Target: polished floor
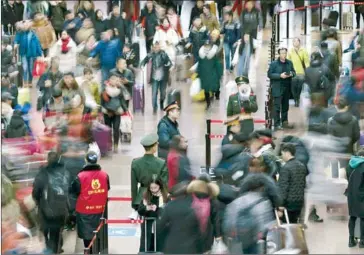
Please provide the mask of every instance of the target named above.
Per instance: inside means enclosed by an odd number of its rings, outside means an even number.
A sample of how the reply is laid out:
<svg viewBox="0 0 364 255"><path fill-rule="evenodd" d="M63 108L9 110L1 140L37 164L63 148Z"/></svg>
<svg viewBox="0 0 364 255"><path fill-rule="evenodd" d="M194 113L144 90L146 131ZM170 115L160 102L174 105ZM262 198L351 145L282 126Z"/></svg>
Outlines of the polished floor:
<svg viewBox="0 0 364 255"><path fill-rule="evenodd" d="M205 112L205 103L193 103L189 96L190 81L173 83L170 89L175 88L181 90L182 96L182 110L179 122L181 132L188 140L189 145L188 154L193 165L193 170L198 174L200 166L204 166L205 158L205 147L206 119L226 119L226 106L224 90L224 85L235 77L226 73L221 88L221 101L214 101L211 110ZM151 99L151 90L149 85L145 85L146 105L145 115L138 113L134 115L133 132L133 137L131 145L120 145L119 152L101 161L102 168L107 171L110 177L111 185L110 196L130 196L130 164L133 158L143 156L143 149L140 143L141 137L147 133L156 132L157 123L163 116L164 112L159 112L156 116L152 114ZM321 224L309 224L306 233L310 253L320 254L363 254L364 250L356 248L349 249L347 245L348 233L346 221L337 221L327 214L324 206L319 206L319 213L326 221ZM259 109L255 116L259 118L264 118L264 109L268 82L266 73L268 68L269 48L271 29L268 27L259 34L259 46L255 57L252 61L250 76L252 86L257 96ZM139 237L109 237L109 253L116 254L134 254L138 252L139 244ZM304 47L310 50L315 46L315 41L319 36L318 32L312 31L308 36L303 36L299 25L301 18L297 16L292 19L291 37L300 36ZM109 202L109 218L116 219L126 219L131 212L130 202ZM75 232L65 232L65 253L83 253L83 243L76 236ZM292 106L289 113L289 120L298 125L303 125L305 117L300 109ZM212 140L212 163L215 164L220 159L220 140ZM212 127L212 134L225 134L225 129L220 123ZM351 37L350 32L341 34L344 47L349 44ZM289 47L293 44L290 39L282 39L281 44ZM36 126L39 122L39 116L35 116L32 123ZM136 225L118 226L124 227L139 228ZM280 30L285 31L285 27L283 23ZM258 129L263 125L257 125ZM345 59L350 57L345 55Z"/></svg>

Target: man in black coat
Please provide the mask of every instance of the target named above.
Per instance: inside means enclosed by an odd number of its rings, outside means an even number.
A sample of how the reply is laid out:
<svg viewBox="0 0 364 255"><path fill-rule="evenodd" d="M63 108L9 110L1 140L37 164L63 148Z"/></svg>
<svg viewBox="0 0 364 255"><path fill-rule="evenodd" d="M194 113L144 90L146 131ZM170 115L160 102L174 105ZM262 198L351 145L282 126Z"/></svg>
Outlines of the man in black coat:
<svg viewBox="0 0 364 255"><path fill-rule="evenodd" d="M360 129L359 124L357 119L349 110L349 106L347 100L344 98L340 98L337 106L338 112L334 116L329 119L328 124L328 133L336 137L345 138L349 138L349 142L347 148L347 150L342 153L347 153L352 154L354 151L354 145L360 138ZM339 177L338 160L334 160L332 163L332 173L334 179ZM340 159L340 167L346 167L348 163L348 160Z"/></svg>
<svg viewBox="0 0 364 255"><path fill-rule="evenodd" d="M350 215L349 224L349 247L353 247L356 246L357 242L355 238L355 231L356 221L360 219L360 241L359 248L364 248L364 203L363 199L364 177L364 147L358 151L357 156L352 156L346 169L346 174L348 182L348 187L346 193L348 199L349 217Z"/></svg>
<svg viewBox="0 0 364 255"><path fill-rule="evenodd" d="M194 20L196 18L200 17L203 12L204 1L200 0L199 0L195 2L197 3L196 4L192 9L190 19L190 23L189 27L191 27Z"/></svg>
<svg viewBox="0 0 364 255"><path fill-rule="evenodd" d="M112 14L108 22L109 27L108 28L114 31L114 34L118 34L119 37L121 42L124 43L127 38L129 43L131 40L131 36L129 33L128 25L127 23L120 14L120 8L118 5L114 5L112 10ZM115 33L115 30L119 31L117 32L119 33Z"/></svg>
<svg viewBox="0 0 364 255"><path fill-rule="evenodd" d="M139 23L143 25L144 29L144 33L146 41L146 46L147 52L148 54L151 50L153 42L154 35L156 31L156 28L159 24L158 17L154 6L153 1L147 1L145 8L141 11L141 14L139 19Z"/></svg>
<svg viewBox="0 0 364 255"><path fill-rule="evenodd" d="M278 50L279 55L279 59L271 63L268 72L268 76L270 80L271 91L271 95L273 98L273 107L274 129L290 128L294 127L288 123L288 119L289 103L291 83L292 79L296 74L293 65L291 61L287 59L287 48L282 48Z"/></svg>
<svg viewBox="0 0 364 255"><path fill-rule="evenodd" d="M4 25L4 32L7 33L11 34L15 34L15 23L16 23L23 20L24 5L21 3L15 3L15 1L11 0L7 1L2 1L2 9L1 7L2 13L2 25Z"/></svg>
<svg viewBox="0 0 364 255"><path fill-rule="evenodd" d="M282 157L286 164L281 168L278 183L280 189L280 193L283 200L283 205L287 210L290 222L290 223L294 224L298 222L302 209L304 205L304 198L306 183L306 177L308 173L306 166L296 159L295 156L296 152L295 145L288 143L282 145Z"/></svg>
<svg viewBox="0 0 364 255"><path fill-rule="evenodd" d="M39 208L38 212L40 217L40 225L45 237L47 248L51 250L53 254L57 254L61 252L62 232L62 228L64 227L64 223L67 216L68 209L66 205L64 208L50 208L56 210L65 210L61 213L57 212L58 216L50 218L46 216L49 209L48 207L58 203L54 201L49 201L44 194L49 190L49 186L54 184L54 182L60 179L53 179L54 176L63 176L65 181L69 181L69 176L62 165L59 162L59 158L58 154L54 152L50 152L48 155L48 162L47 166L41 169L35 179L33 186L32 196L35 202ZM62 191L68 194L68 190L64 190ZM65 214L62 216L60 215Z"/></svg>

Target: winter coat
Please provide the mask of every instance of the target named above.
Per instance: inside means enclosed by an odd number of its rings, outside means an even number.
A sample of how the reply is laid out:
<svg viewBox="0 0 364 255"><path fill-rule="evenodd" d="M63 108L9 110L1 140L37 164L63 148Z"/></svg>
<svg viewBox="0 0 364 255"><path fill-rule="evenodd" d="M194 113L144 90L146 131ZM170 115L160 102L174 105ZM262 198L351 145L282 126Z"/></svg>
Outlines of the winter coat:
<svg viewBox="0 0 364 255"><path fill-rule="evenodd" d="M9 72L9 68L13 65L13 57L12 50L8 50L6 47L5 49L1 51L1 73L4 74Z"/></svg>
<svg viewBox="0 0 364 255"><path fill-rule="evenodd" d="M296 153L295 158L303 164L307 166L308 163L310 159L310 155L308 150L304 142L298 137L290 135L286 135L282 140L282 143L291 143L295 145Z"/></svg>
<svg viewBox="0 0 364 255"><path fill-rule="evenodd" d="M155 9L152 10L152 12L149 12L146 7L141 12L140 21L145 29L144 32L146 39L149 40L153 38L156 31L156 27L157 27L159 23L157 15Z"/></svg>
<svg viewBox="0 0 364 255"><path fill-rule="evenodd" d="M42 53L42 48L39 40L35 32L31 31L18 31L15 36L14 44L18 44L19 46L19 53L20 57L35 58L42 56L43 52Z"/></svg>
<svg viewBox="0 0 364 255"><path fill-rule="evenodd" d="M256 97L252 91L249 97L249 98L250 99L244 101L240 99L240 97L239 93L234 94L229 96L229 99L227 109L227 116L229 117L243 113L250 114L258 111L258 106L256 101Z"/></svg>
<svg viewBox="0 0 364 255"><path fill-rule="evenodd" d="M218 47L214 44L207 54L205 51L205 46L201 47L199 51L199 57L197 71L199 77L201 82L201 89L205 90L205 92L218 92L220 88L220 80L223 74L221 71L222 70L220 62L216 55Z"/></svg>
<svg viewBox="0 0 364 255"><path fill-rule="evenodd" d="M70 37L74 40L77 32L82 26L82 20L78 17L76 17L72 20L65 20L63 27L63 30L66 30ZM72 28L68 28L68 27L70 24L74 24L75 26Z"/></svg>
<svg viewBox="0 0 364 255"><path fill-rule="evenodd" d="M85 96L85 106L97 111L98 109L97 105L101 105L101 99L98 81L94 80L89 81L84 79L83 77L78 77L80 78L76 78L77 83L80 84L80 89L84 92Z"/></svg>
<svg viewBox="0 0 364 255"><path fill-rule="evenodd" d="M346 192L348 201L349 215L355 217L364 218L364 157L352 156L346 169L346 174L348 182L348 187Z"/></svg>
<svg viewBox="0 0 364 255"><path fill-rule="evenodd" d="M48 172L55 172L57 171L66 173L63 164L55 163L41 168L35 178L33 185L32 197L39 208L38 212L41 228L43 230L50 228L59 228L63 226L66 218L62 217L50 219L46 218L43 211L44 206L41 202L42 198L44 195L44 191L47 187L48 181Z"/></svg>
<svg viewBox="0 0 364 255"><path fill-rule="evenodd" d="M49 5L48 1L28 1L26 7L25 13L25 17L30 20L35 13L41 13L46 16L48 16L49 10Z"/></svg>
<svg viewBox="0 0 364 255"><path fill-rule="evenodd" d="M202 23L207 29L210 33L215 29L220 30L219 23L215 15L211 14L208 18L205 14L201 14Z"/></svg>
<svg viewBox="0 0 364 255"><path fill-rule="evenodd" d="M309 55L306 49L305 49L301 47L297 50L294 48L293 48L288 52L287 59L291 60L292 62L297 75L304 75L305 73L305 68L307 68L310 66L310 62ZM304 67L303 65L304 63Z"/></svg>
<svg viewBox="0 0 364 255"><path fill-rule="evenodd" d="M86 214L76 213L76 221L78 237L82 239L88 240L92 239L94 235L93 231L97 228L100 223L100 218L102 217L102 213L100 214ZM78 177L72 182L70 193L71 193L78 196L80 195L82 186L80 181ZM87 164L87 165L83 167L82 171L101 171L101 169L100 165L96 164ZM108 190L110 190L110 186L109 175L107 178L108 188Z"/></svg>
<svg viewBox="0 0 364 255"><path fill-rule="evenodd" d="M143 217L150 218L155 218L155 221L158 221L161 216L163 212L163 208L165 205L162 197L156 196L153 195L151 199L150 204L146 204L147 202L143 199L140 204L138 208L138 214ZM149 219L141 224L141 230L140 243L139 252L152 251L151 246L154 245L154 237L152 237L153 220ZM163 233L158 229L153 233L157 235L156 239L157 241L157 247L155 247L156 251L159 252L162 250L163 242ZM156 205L157 207L156 211L147 211L147 205ZM145 247L145 236L147 236L147 247ZM145 233L145 229L147 230L147 234ZM147 224L147 226L144 225Z"/></svg>
<svg viewBox="0 0 364 255"><path fill-rule="evenodd" d="M311 66L306 69L305 74L305 83L309 86L311 94L312 93L323 93L325 96L326 100L333 96L332 93L332 89L335 84L335 77L331 71L320 61L314 60L315 61L311 61ZM324 80L322 80L322 76L326 76L328 84L327 85L328 87L324 89L320 88L321 84Z"/></svg>
<svg viewBox="0 0 364 255"><path fill-rule="evenodd" d="M328 44L328 48L331 53L335 55L336 59L339 64L340 67L342 64L342 58L343 54L341 42L332 38L328 38L324 41Z"/></svg>
<svg viewBox="0 0 364 255"><path fill-rule="evenodd" d="M42 97L43 106L46 102L46 101L52 97L52 88L54 88L63 78L63 73L59 71L58 70L55 74L50 71L52 70L47 70L39 79L37 85L39 89L43 94L43 99ZM52 86L50 87L45 87L45 83L48 79L49 80L52 82Z"/></svg>
<svg viewBox="0 0 364 255"><path fill-rule="evenodd" d="M100 60L100 64L102 68L111 69L115 67L117 60L121 55L123 46L120 40L118 39L112 39L114 40L106 41L99 41L97 45L92 51L89 56L93 58L99 55Z"/></svg>
<svg viewBox="0 0 364 255"><path fill-rule="evenodd" d="M319 107L312 107L309 109L308 118L308 131L311 132L316 132L322 134L327 134L327 125L329 118L333 117L333 113L325 108Z"/></svg>
<svg viewBox="0 0 364 255"><path fill-rule="evenodd" d="M7 2L3 2L2 5L1 12L2 10L2 23L4 26L4 30L10 33L14 28L14 33L15 31L15 23L23 20L23 18L24 6L22 2L21 4L15 3L12 5L8 4ZM12 27L10 31L8 31L8 25L11 25Z"/></svg>
<svg viewBox="0 0 364 255"><path fill-rule="evenodd" d="M222 158L218 164L215 169L215 174L222 183L233 185L238 185L243 178L248 174L249 170L248 168L251 157L248 153L244 152L246 149L245 147L239 144L228 144L222 146L221 151L222 149Z"/></svg>
<svg viewBox="0 0 364 255"><path fill-rule="evenodd" d="M306 185L306 177L308 173L307 167L301 163L298 159L293 158L286 162L286 164L281 167L279 177L278 184L283 202L284 207L289 211L294 211L301 210L304 204L304 197Z"/></svg>
<svg viewBox="0 0 364 255"><path fill-rule="evenodd" d="M181 182L184 181L188 181L192 180L191 165L189 160L185 152L179 152L173 149L171 149L168 154L167 160L168 176L168 190L171 190L176 184Z"/></svg>
<svg viewBox="0 0 364 255"><path fill-rule="evenodd" d="M87 28L82 27L82 28L78 29L80 30L76 33L75 39L78 44L83 43L81 42L86 42L87 40L90 36L95 34L95 29L93 27Z"/></svg>
<svg viewBox="0 0 364 255"><path fill-rule="evenodd" d="M159 137L158 144L158 157L165 159L167 159L168 152L170 147L169 143L175 135L180 135L180 132L178 128L178 124L176 121L175 123L170 120L167 116L164 116L160 121L158 124L157 131Z"/></svg>
<svg viewBox="0 0 364 255"><path fill-rule="evenodd" d="M20 114L15 113L11 118L9 125L7 127L5 135L6 138L21 138L27 136L27 128L24 120Z"/></svg>
<svg viewBox="0 0 364 255"><path fill-rule="evenodd" d="M238 22L234 21L230 22L224 22L220 33L224 35L224 43L227 43L231 45L237 42L240 38L240 25Z"/></svg>
<svg viewBox="0 0 364 255"><path fill-rule="evenodd" d="M8 104L4 102L1 102L1 115L6 118L7 123L10 123L12 115L13 115L13 108Z"/></svg>
<svg viewBox="0 0 364 255"><path fill-rule="evenodd" d="M102 112L106 114L109 113L122 115L121 114L128 110L126 104L122 90L122 88L112 87L108 85L107 85L102 93L101 100Z"/></svg>
<svg viewBox="0 0 364 255"><path fill-rule="evenodd" d="M106 20L101 20L97 18L96 18L94 22L92 23L94 24L96 40L101 40L101 34L107 30L107 24Z"/></svg>
<svg viewBox="0 0 364 255"><path fill-rule="evenodd" d="M193 26L189 34L189 41L192 45L192 50L194 54L194 56L198 56L198 53L200 49L204 44L207 39L208 41L208 31L206 27L207 26L203 26L199 29Z"/></svg>
<svg viewBox="0 0 364 255"><path fill-rule="evenodd" d="M176 31L171 27L166 31L164 29L160 28L155 32L153 42L154 43L158 41L160 43L161 49L161 50L165 51L172 62L174 65L176 57L176 52L175 48L179 41L178 35ZM169 43L166 42L168 41Z"/></svg>
<svg viewBox="0 0 364 255"><path fill-rule="evenodd" d="M8 92L15 98L12 101L11 107L14 108L18 105L18 88L15 84L11 84L8 86L1 86L1 93Z"/></svg>
<svg viewBox="0 0 364 255"><path fill-rule="evenodd" d="M235 228L237 221L244 221L244 218L241 218L240 213L246 208L255 203L256 205L252 208L257 226L257 233L249 233L258 237L258 233L266 234L267 230L274 226L276 222L273 211L274 208L281 206L282 202L279 192L279 190L273 180L264 174L249 174L242 183L240 187L240 192L241 196L228 205L225 211L223 227L224 231L227 231ZM264 192L257 192L253 191L258 185L264 187ZM227 232L223 234L228 234Z"/></svg>
<svg viewBox="0 0 364 255"><path fill-rule="evenodd" d="M260 12L255 8L253 8L251 12L245 11L242 12L239 19L241 27L240 28L240 35L243 36L246 34L248 34L255 38L256 38L256 34L258 29L258 27L262 28L262 18Z"/></svg>
<svg viewBox="0 0 364 255"><path fill-rule="evenodd" d="M169 15L171 14L168 14L166 15L170 22L171 26L176 32L177 33L179 38L183 38L183 34L181 24L179 15L175 14Z"/></svg>
<svg viewBox="0 0 364 255"><path fill-rule="evenodd" d="M193 24L194 19L197 18L201 17L201 16L203 13L203 8L199 8L196 6L192 8L190 19L189 27L191 27Z"/></svg>
<svg viewBox="0 0 364 255"><path fill-rule="evenodd" d="M328 50L322 50L323 60L324 63L328 68L335 76L338 79L340 76L339 66L339 62L335 55L333 54Z"/></svg>
<svg viewBox="0 0 364 255"><path fill-rule="evenodd" d="M140 61L140 50L139 43L133 43L129 52L123 53L123 58L126 60L128 68L130 68L133 70L134 68L138 68Z"/></svg>
<svg viewBox="0 0 364 255"><path fill-rule="evenodd" d="M60 32L62 31L65 20L65 14L67 10L67 7L65 2L61 2L55 5L50 4L50 13L49 17L53 27L56 30L54 31Z"/></svg>
<svg viewBox="0 0 364 255"><path fill-rule="evenodd" d="M118 35L117 35L122 43L124 43L126 38L128 38L130 42L131 40L131 36L129 33L129 31L126 20L124 20L121 16L117 17L115 17L112 13L112 15L108 22L108 29L112 29L113 30L116 28L118 31Z"/></svg>
<svg viewBox="0 0 364 255"><path fill-rule="evenodd" d="M350 143L348 145L346 153L353 153L354 149L354 145L360 138L360 129L358 121L350 112L339 112L329 119L328 124L328 133L336 137L347 137L350 139Z"/></svg>
<svg viewBox="0 0 364 255"><path fill-rule="evenodd" d="M77 47L75 42L71 39L70 40L68 44L69 49L67 53L62 53L62 40L60 39L50 48L49 53L49 58L55 57L59 57L59 71L63 73L73 72L76 70L77 62Z"/></svg>
<svg viewBox="0 0 364 255"><path fill-rule="evenodd" d="M77 110L83 110L85 102L85 96L83 92L80 88L76 81L74 81L73 88L69 88L65 85L63 80L61 80L61 82L55 87L63 91L62 92L62 96L64 100L65 104L65 110L68 111L79 109Z"/></svg>
<svg viewBox="0 0 364 255"><path fill-rule="evenodd" d="M51 48L56 41L56 37L54 29L51 23L45 17L43 20L37 21L33 21L33 25L32 28L35 32L41 44L43 50Z"/></svg>
<svg viewBox="0 0 364 255"><path fill-rule="evenodd" d="M220 236L220 226L217 225L219 221L217 217L217 208L216 201L211 200L210 216L208 222L207 230L203 234L201 231L199 221L193 208L192 207L193 199L191 195L187 196L188 197L173 200L166 205L163 213L157 227L166 236L163 245L163 254L201 254L209 250L213 242L213 236L217 237Z"/></svg>
<svg viewBox="0 0 364 255"><path fill-rule="evenodd" d="M133 92L133 87L135 83L135 79L134 75L132 71L126 68L126 69L122 71L124 72L120 72L117 68L110 70L110 73L115 74L119 77L122 78L124 78L129 81L128 83L124 84L125 87L128 91L131 97Z"/></svg>
<svg viewBox="0 0 364 255"><path fill-rule="evenodd" d="M140 64L142 66L146 65L151 59L152 63L151 72L150 82L154 80L156 80L161 81L159 79L161 78L161 80L166 80L168 77L168 70L172 67L172 63L169 57L166 52L162 51L158 51L160 52L156 52L150 53L144 58ZM157 77L155 74L156 74L158 69L162 71L163 73L162 77Z"/></svg>
<svg viewBox="0 0 364 255"><path fill-rule="evenodd" d="M283 72L283 71L285 67L285 72L289 72L287 73L293 72L293 78L296 74L294 69L293 64L290 60L286 59L285 63L282 63L279 58L278 60L272 62L269 67L268 73L268 77L270 80L270 84L272 93L271 93L273 97L280 97L285 93L290 93L291 87L291 82L292 78L283 79L282 80L280 76Z"/></svg>
<svg viewBox="0 0 364 255"><path fill-rule="evenodd" d="M78 65L87 66L91 66L91 68L98 69L100 69L100 61L98 56L97 56L93 58L88 62L87 62L89 58L90 54L95 47L96 47L97 43L91 48L90 48L85 44L81 44L77 46L77 52L78 50L77 59L77 63Z"/></svg>

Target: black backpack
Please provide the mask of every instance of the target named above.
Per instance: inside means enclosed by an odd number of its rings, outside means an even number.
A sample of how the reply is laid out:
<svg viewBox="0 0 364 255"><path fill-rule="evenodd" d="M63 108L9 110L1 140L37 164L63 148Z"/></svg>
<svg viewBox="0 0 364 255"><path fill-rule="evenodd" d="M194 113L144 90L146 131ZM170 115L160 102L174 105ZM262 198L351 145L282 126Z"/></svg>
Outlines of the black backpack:
<svg viewBox="0 0 364 255"><path fill-rule="evenodd" d="M59 172L58 168L56 171L51 172L47 172L47 181L46 185L44 189L42 199L41 197L40 207L46 218L51 219L55 219L65 217L67 216L69 209L68 195L69 181L69 176L68 172L64 170Z"/></svg>

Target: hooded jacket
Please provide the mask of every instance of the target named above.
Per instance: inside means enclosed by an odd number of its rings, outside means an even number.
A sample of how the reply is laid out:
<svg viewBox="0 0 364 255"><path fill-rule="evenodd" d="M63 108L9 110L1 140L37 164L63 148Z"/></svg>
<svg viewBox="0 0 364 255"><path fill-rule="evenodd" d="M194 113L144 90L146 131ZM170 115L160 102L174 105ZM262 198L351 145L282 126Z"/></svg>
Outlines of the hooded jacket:
<svg viewBox="0 0 364 255"><path fill-rule="evenodd" d="M70 39L67 46L69 49L67 53L62 53L62 40L60 39L50 48L49 53L49 58L55 57L59 57L59 71L63 73L73 72L76 68L77 64L77 47L75 42L70 37Z"/></svg>
<svg viewBox="0 0 364 255"><path fill-rule="evenodd" d="M16 113L11 117L10 123L7 127L5 137L8 138L18 138L25 137L27 134L27 128L24 120L20 114Z"/></svg>
<svg viewBox="0 0 364 255"><path fill-rule="evenodd" d="M349 215L355 217L364 218L364 157L352 156L346 169L346 173L348 181L347 195L348 201Z"/></svg>
<svg viewBox="0 0 364 255"><path fill-rule="evenodd" d="M336 137L346 137L350 139L350 141L347 148L347 153L353 153L353 146L360 138L360 129L358 121L350 112L339 112L329 119L328 124L328 133Z"/></svg>
<svg viewBox="0 0 364 255"><path fill-rule="evenodd" d="M167 117L169 116L164 116L160 121L157 128L158 130L158 134L159 138L158 143L159 141L158 148L158 157L165 159L167 159L168 152L170 147L169 143L175 135L180 135L180 133L177 122L173 122Z"/></svg>
<svg viewBox="0 0 364 255"><path fill-rule="evenodd" d="M200 28L199 29L194 26L193 26L189 34L189 41L192 45L193 49L192 49L196 56L198 53L199 49L203 46L206 40L208 40L208 31L205 25Z"/></svg>
<svg viewBox="0 0 364 255"><path fill-rule="evenodd" d="M248 154L243 152L245 149L245 147L239 144L228 144L223 146L222 147L222 158L215 170L215 174L218 178L222 180L223 183L232 185L236 185L247 175L249 170L248 167L251 156Z"/></svg>

